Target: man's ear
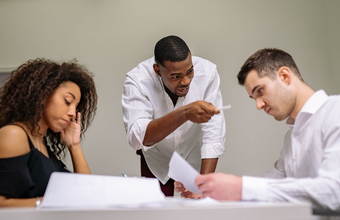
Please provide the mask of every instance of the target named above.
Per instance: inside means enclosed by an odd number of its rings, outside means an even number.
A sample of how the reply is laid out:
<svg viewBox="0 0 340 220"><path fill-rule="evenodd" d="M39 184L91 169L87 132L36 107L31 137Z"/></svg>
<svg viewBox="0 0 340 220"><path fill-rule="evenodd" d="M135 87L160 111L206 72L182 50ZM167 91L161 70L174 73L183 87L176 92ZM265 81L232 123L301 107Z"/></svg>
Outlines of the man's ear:
<svg viewBox="0 0 340 220"><path fill-rule="evenodd" d="M279 68L278 72L278 76L279 78L284 84L289 85L291 82L292 78L292 74L291 70L287 67L283 66L284 67Z"/></svg>
<svg viewBox="0 0 340 220"><path fill-rule="evenodd" d="M153 64L153 68L155 72L158 76L161 76L161 72L159 67L158 64L154 63L156 64Z"/></svg>

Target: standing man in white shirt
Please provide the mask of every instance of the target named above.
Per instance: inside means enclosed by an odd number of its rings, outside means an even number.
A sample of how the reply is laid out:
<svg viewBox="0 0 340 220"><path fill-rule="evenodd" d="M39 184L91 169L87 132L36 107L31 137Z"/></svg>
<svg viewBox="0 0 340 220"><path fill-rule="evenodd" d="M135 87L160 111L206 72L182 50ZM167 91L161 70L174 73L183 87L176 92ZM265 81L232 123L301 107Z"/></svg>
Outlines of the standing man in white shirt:
<svg viewBox="0 0 340 220"><path fill-rule="evenodd" d="M220 173L197 176L195 183L204 196L208 196L220 200L241 200L305 202L310 202L315 210L324 211L340 211L340 96L329 96L322 90L315 92L304 82L292 57L284 51L276 49L265 49L255 52L243 65L238 75L239 84L244 85L249 96L254 99L258 110L263 110L279 121L287 119L286 123L290 129L285 136L282 150L279 159L267 173L265 178L249 177L245 176L239 177L233 175Z"/></svg>
<svg viewBox="0 0 340 220"><path fill-rule="evenodd" d="M154 50L155 56L141 63L127 74L124 86L124 91L122 96L123 118L129 144L134 148L141 157L141 175L147 177L156 177L160 181L161 189L166 196L174 196L174 181L167 176L169 161L175 150L202 174L214 172L217 164L218 157L224 153L225 135L225 124L224 115L216 108L223 106L221 93L219 88L220 80L215 64L207 60L193 56L185 42L177 36L168 36L158 41ZM187 192L181 196L196 198L201 196L193 193Z"/></svg>

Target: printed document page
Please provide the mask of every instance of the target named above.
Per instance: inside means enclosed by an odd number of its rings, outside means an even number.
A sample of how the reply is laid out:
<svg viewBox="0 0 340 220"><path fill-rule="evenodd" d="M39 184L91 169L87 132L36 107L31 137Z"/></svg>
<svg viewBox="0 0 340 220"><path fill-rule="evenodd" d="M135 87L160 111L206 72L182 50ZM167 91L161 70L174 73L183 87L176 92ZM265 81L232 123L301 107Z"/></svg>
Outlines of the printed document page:
<svg viewBox="0 0 340 220"><path fill-rule="evenodd" d="M40 208L75 208L88 207L92 208L119 207L124 207L131 208L165 203L165 197L160 188L158 180L153 178L147 178L125 177L114 176L96 175L84 174L68 173L54 172L51 176L42 202Z"/></svg>

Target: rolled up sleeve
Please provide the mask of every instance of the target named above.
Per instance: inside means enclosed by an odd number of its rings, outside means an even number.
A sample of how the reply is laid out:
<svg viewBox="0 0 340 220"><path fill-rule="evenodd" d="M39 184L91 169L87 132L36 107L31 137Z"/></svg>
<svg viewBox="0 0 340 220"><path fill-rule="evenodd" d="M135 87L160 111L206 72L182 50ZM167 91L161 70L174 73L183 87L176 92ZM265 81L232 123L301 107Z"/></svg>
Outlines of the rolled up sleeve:
<svg viewBox="0 0 340 220"><path fill-rule="evenodd" d="M154 146L144 146L143 142L148 124L152 121L153 111L152 105L145 94L141 90L135 82L130 78L128 76L124 84L124 91L122 97L123 116L123 120L127 135L127 139L130 146L136 150L142 149L147 150Z"/></svg>
<svg viewBox="0 0 340 220"><path fill-rule="evenodd" d="M145 151L155 146L156 145L148 146L144 146L143 143L144 138L146 131L148 125L151 120L149 119L139 119L132 125L130 131L129 131L127 136L129 144L136 150L142 149Z"/></svg>
<svg viewBox="0 0 340 220"><path fill-rule="evenodd" d="M203 144L201 149L201 153L202 159L209 158L217 158L223 154L225 150L226 125L224 115L222 110L221 113L215 115L206 123L201 123L202 129L202 140ZM207 90L204 100L211 103L218 108L223 106L222 96L220 90L219 91L220 79L217 71L215 67L215 72L212 76L211 82Z"/></svg>
<svg viewBox="0 0 340 220"><path fill-rule="evenodd" d="M217 158L223 154L225 149L220 143L216 143L212 144L209 144L203 145L201 151L202 159L211 158Z"/></svg>

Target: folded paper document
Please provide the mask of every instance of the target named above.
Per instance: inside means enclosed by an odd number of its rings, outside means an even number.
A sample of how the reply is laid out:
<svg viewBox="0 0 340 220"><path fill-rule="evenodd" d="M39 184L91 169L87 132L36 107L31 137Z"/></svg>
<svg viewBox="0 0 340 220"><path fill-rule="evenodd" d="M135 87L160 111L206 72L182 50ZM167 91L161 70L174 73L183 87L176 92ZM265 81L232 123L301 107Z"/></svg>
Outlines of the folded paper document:
<svg viewBox="0 0 340 220"><path fill-rule="evenodd" d="M160 204L165 202L165 197L160 188L158 180L153 178L140 178L97 175L96 175L54 172L51 176L42 202L40 208L80 208L123 207L131 208L151 205L156 204Z"/></svg>
<svg viewBox="0 0 340 220"><path fill-rule="evenodd" d="M198 194L202 194L194 183L195 179L199 174L197 170L196 170L184 159L175 151L172 156L169 165L169 169L168 176L176 181L181 182L187 190Z"/></svg>

